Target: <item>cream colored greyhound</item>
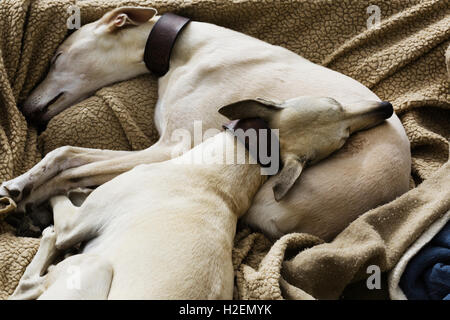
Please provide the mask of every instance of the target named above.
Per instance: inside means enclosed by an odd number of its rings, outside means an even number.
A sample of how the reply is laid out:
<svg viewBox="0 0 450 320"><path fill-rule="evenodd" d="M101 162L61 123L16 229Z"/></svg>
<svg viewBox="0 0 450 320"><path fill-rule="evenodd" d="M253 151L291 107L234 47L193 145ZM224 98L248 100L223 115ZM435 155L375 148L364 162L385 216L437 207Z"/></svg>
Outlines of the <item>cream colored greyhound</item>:
<svg viewBox="0 0 450 320"><path fill-rule="evenodd" d="M380 99L362 84L344 75L313 63L286 49L266 43L238 32L211 24L192 21L188 24L177 40L172 53L169 72L159 79L159 96L155 113L155 123L160 134L159 141L147 149L140 151L114 151L69 147L62 147L51 152L39 163L25 174L2 184L0 194L9 195L19 202L19 208L24 211L28 204L37 205L55 195L77 187L100 185L140 164L159 162L179 155L174 151L182 148L179 141L174 141L173 134L179 127L194 133L194 121L201 120L204 131L211 128L219 129L226 119L216 111L219 107L235 101L260 97L270 100L283 101L302 95L332 97L348 110L354 112L362 111ZM368 210L395 198L409 189L410 155L409 142L400 121L395 114L383 124L353 136L342 150L314 166L308 167L283 201L276 201L273 194L274 179L269 179L256 196L244 219L248 223L274 237L291 232L306 232L330 240L359 215ZM72 34L58 49L46 78L30 95L23 108L24 114L44 122L76 102L88 96L101 87L148 72L143 61L144 49L148 35L159 17L154 9L124 7L108 12L99 20L84 26ZM305 165L305 159L301 160L294 161L299 170Z"/></svg>
<svg viewBox="0 0 450 320"><path fill-rule="evenodd" d="M257 191L267 179L257 164L236 162L239 154L249 156L245 148L228 130L217 134L178 158L158 163L139 165L95 189L79 207L74 206L67 196L62 195L51 198L54 215L54 227L45 229L39 250L24 274L12 298L23 299L232 299L234 276L231 256L237 220L248 210ZM263 119L270 129L278 129L279 149L274 147L271 152L277 152L284 161L282 170L275 177L274 195L281 200L300 175L303 168L298 165L299 158L313 162L325 158L344 144L351 133L377 125L392 114L392 106L387 103L373 102L356 112L346 109L332 98L299 97L278 105L263 100L238 102L219 109L224 116L251 124L255 117ZM55 266L48 268L58 254L58 250L67 249L81 242L84 243L80 254L70 256ZM204 159L197 164L193 159Z"/></svg>

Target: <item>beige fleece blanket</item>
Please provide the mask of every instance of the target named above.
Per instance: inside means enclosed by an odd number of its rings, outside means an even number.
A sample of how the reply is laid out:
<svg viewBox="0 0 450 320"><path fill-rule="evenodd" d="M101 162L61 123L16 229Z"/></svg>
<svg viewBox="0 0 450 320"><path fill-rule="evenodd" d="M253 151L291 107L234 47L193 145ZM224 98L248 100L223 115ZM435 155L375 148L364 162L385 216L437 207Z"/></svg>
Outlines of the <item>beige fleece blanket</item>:
<svg viewBox="0 0 450 320"><path fill-rule="evenodd" d="M46 153L62 145L131 150L146 148L156 141L157 135L152 120L157 94L157 78L147 75L99 90L94 96L67 110L53 119L44 133L38 137L35 129L28 127L18 108L33 87L44 77L55 50L68 33L66 26L67 8L71 3L80 6L82 23L94 21L111 8L123 5L155 6L161 13L173 11L196 20L210 22L240 31L276 45L281 45L313 61L348 75L368 86L383 99L391 101L402 121L411 142L413 161L411 185L419 185L393 202L364 214L330 243L324 243L319 239L306 234L290 234L273 243L259 233L246 229L237 231L233 259L236 275L235 299L337 299L348 284L367 277L366 266L376 264L384 271L390 270L406 250L424 230L449 209L450 189L449 137L450 133L449 87L444 55L450 40L450 9L446 0L393 0L285 1L263 0L149 1L97 0L78 1L56 0L1 0L0 5L0 181L10 179L26 171ZM0 222L0 298L7 298L13 291L24 270L36 251L38 244L36 239L15 237L5 222ZM369 5L378 5L381 22L376 28L368 28L367 21L373 13L367 11ZM0 204L0 221L10 207Z"/></svg>

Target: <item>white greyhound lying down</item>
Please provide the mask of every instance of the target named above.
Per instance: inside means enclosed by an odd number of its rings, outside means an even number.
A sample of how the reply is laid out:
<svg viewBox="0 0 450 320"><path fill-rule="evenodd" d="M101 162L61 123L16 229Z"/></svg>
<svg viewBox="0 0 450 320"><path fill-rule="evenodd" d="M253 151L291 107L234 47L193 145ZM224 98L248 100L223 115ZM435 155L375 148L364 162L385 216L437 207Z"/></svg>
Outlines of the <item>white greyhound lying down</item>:
<svg viewBox="0 0 450 320"><path fill-rule="evenodd" d="M342 74L312 63L290 51L231 30L211 24L193 21L187 25L177 39L171 55L169 72L159 79L159 96L155 113L155 123L160 134L159 142L142 151L114 151L69 147L62 147L51 152L39 163L28 172L12 180L2 183L0 195L8 195L18 202L19 210L36 207L54 195L79 187L100 185L138 165L163 161L178 156L177 150L185 148L182 142L173 140L174 131L181 128L189 131L193 137L194 121L202 121L203 132L211 128L220 129L226 118L217 112L219 107L236 101L260 97L274 101L284 101L301 95L314 96L326 96L336 99L349 111L358 112L380 99L364 85ZM273 237L292 232L306 232L330 240L361 214L372 208L392 200L409 189L410 153L409 142L400 121L395 114L380 126L354 135L343 149L316 165L307 168L289 194L279 203L272 194L274 179L270 179L259 191L243 220ZM144 48L151 29L159 18L154 9L125 7L108 12L99 20L84 26L68 37L58 49L47 77L32 93L24 104L23 111L28 117L42 123L103 86L149 72L143 61ZM297 161L299 168L305 164Z"/></svg>
<svg viewBox="0 0 450 320"><path fill-rule="evenodd" d="M158 163L140 165L95 189L79 207L74 206L67 196L62 195L51 198L54 215L54 227L48 227L44 232L38 252L26 270L11 299L232 299L234 275L231 256L237 220L248 210L257 191L267 179L258 165L236 161L237 155L251 153L228 131L217 134L178 158ZM272 147L284 164L279 174L275 175L275 196L281 200L301 174L302 167L297 164L299 160L318 161L343 146L351 133L377 125L392 114L392 105L375 101L357 112L349 111L331 98L299 97L279 106L269 103L248 100L223 107L219 111L231 119L244 118L242 128L255 128L251 123L263 119L269 128L278 129L279 148ZM69 257L55 266L48 268L58 254L58 250L67 249L83 241L81 253ZM193 159L208 159L208 162L193 162ZM79 279L73 280L75 271Z"/></svg>

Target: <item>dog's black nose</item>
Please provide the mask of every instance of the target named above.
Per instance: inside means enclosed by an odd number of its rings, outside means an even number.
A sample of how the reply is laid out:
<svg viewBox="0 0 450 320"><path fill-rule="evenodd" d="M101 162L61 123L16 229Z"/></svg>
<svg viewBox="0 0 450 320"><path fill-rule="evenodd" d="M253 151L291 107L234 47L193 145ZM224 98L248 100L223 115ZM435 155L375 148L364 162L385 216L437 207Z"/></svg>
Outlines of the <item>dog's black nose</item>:
<svg viewBox="0 0 450 320"><path fill-rule="evenodd" d="M40 132L44 131L46 127L46 124L43 120L42 122L41 116L39 111L35 111L37 112L28 113L24 113L25 118L26 118L28 123L33 126L37 128L38 132Z"/></svg>
<svg viewBox="0 0 450 320"><path fill-rule="evenodd" d="M21 110L26 119L29 124L37 128L37 129L39 133L45 130L47 124L46 122L42 120L41 116L42 116L42 110L34 107L30 107L25 105L21 108Z"/></svg>
<svg viewBox="0 0 450 320"><path fill-rule="evenodd" d="M383 101L379 103L380 111L381 112L382 112L384 118L387 119L391 117L393 113L394 112L393 107L391 103L387 101Z"/></svg>

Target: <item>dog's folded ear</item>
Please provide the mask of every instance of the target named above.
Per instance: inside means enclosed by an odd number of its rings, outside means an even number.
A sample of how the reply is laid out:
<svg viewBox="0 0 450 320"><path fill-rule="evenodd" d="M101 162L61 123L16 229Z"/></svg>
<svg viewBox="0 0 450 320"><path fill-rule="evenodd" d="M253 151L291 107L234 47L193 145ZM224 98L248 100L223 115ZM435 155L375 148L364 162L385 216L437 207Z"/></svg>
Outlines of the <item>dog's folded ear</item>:
<svg viewBox="0 0 450 320"><path fill-rule="evenodd" d="M135 7L121 7L105 14L99 21L99 26L104 26L108 32L113 32L125 26L136 25L136 26L144 23L150 20L157 14L157 10L153 8Z"/></svg>
<svg viewBox="0 0 450 320"><path fill-rule="evenodd" d="M293 157L287 157L283 162L283 167L281 171L277 175L271 178L275 180L272 188L274 193L274 197L276 201L280 201L287 193L298 179L304 167L305 163L297 158Z"/></svg>
<svg viewBox="0 0 450 320"><path fill-rule="evenodd" d="M251 99L239 101L222 107L217 111L221 114L232 120L258 117L268 121L279 111L283 109L280 103L274 102L260 98Z"/></svg>

